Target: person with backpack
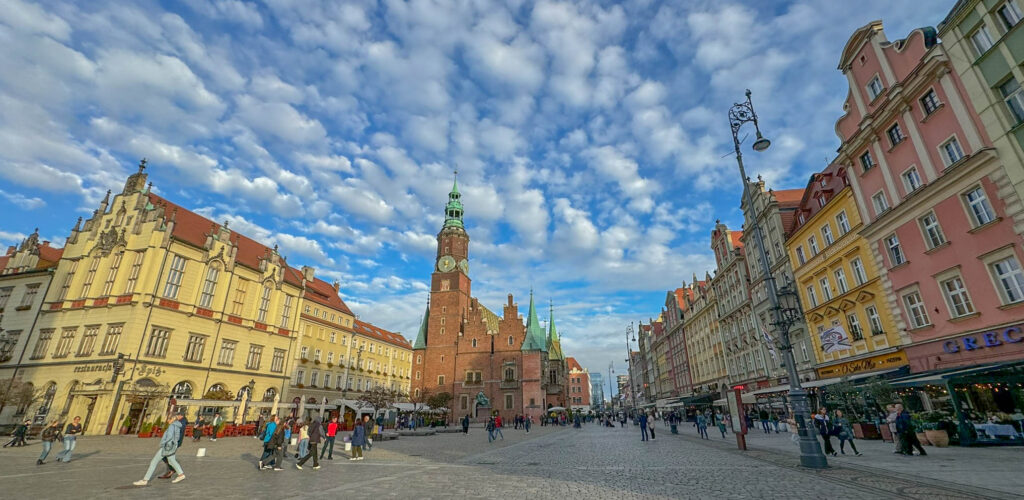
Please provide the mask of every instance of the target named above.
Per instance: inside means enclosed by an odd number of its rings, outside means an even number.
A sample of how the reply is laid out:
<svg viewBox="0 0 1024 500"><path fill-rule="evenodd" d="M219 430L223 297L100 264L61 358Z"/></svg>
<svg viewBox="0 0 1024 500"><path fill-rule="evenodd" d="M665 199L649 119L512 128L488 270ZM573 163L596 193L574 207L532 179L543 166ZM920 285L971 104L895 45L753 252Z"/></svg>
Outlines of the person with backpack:
<svg viewBox="0 0 1024 500"><path fill-rule="evenodd" d="M177 444L179 450L183 444L183 440L185 437L184 429L188 426L187 418L182 413L179 420L182 430L182 431L178 439ZM175 471L169 462L168 458L163 456L163 461L166 466L166 470L164 474L157 476L160 479L167 479L172 477L175 473Z"/></svg>
<svg viewBox="0 0 1024 500"><path fill-rule="evenodd" d="M279 471L283 470L284 457L285 435L288 430L288 426L284 423L277 425L271 437L270 441L268 441L268 446L273 454L273 471Z"/></svg>
<svg viewBox="0 0 1024 500"><path fill-rule="evenodd" d="M297 469L302 470L302 467L311 457L313 461L313 470L320 469L318 452L317 448L323 436L323 428L322 423L318 417L311 425L304 426L304 430L308 430L307 439L304 440L308 442L308 449L304 455L295 464Z"/></svg>
<svg viewBox="0 0 1024 500"><path fill-rule="evenodd" d="M277 415L273 415L268 420L262 434L263 436L263 452L257 466L258 470L262 470L265 466L264 461L274 453L274 449L269 444L270 441L278 425L278 421L279 417Z"/></svg>
<svg viewBox="0 0 1024 500"><path fill-rule="evenodd" d="M43 430L41 434L42 452L40 456L37 460L37 465L41 465L45 463L45 459L52 448L54 441L62 440L59 421L54 420Z"/></svg>
<svg viewBox="0 0 1024 500"><path fill-rule="evenodd" d="M181 421L183 415L179 413L175 415L173 420L163 435L160 441L160 446L150 463L144 478L132 484L136 486L147 486L155 471L159 463L165 458L170 466L177 472L177 476L171 482L178 483L186 478L175 456L181 438L184 432Z"/></svg>

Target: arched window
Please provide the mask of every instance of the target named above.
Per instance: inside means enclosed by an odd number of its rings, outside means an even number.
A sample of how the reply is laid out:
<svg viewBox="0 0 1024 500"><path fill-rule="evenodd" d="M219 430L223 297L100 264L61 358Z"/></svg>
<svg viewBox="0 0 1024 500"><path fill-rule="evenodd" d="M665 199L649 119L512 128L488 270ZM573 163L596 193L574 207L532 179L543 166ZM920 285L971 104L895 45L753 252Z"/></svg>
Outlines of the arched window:
<svg viewBox="0 0 1024 500"><path fill-rule="evenodd" d="M251 400L251 389L248 385L244 385L246 386L243 386L237 391L235 400L241 400L243 395L244 394L248 394L248 399Z"/></svg>
<svg viewBox="0 0 1024 500"><path fill-rule="evenodd" d="M478 344L477 339L472 339L471 343L473 348L477 347Z"/></svg>
<svg viewBox="0 0 1024 500"><path fill-rule="evenodd" d="M177 384L173 387L171 395L176 399L191 399L192 395L193 389L190 383L186 381L182 381Z"/></svg>
<svg viewBox="0 0 1024 500"><path fill-rule="evenodd" d="M210 387L209 392L215 392L224 391L226 390L223 384L215 384Z"/></svg>
<svg viewBox="0 0 1024 500"><path fill-rule="evenodd" d="M57 389L57 385L55 382L51 382L47 387L37 413L37 417L45 418L48 414L52 405Z"/></svg>
<svg viewBox="0 0 1024 500"><path fill-rule="evenodd" d="M510 345L510 346L514 344L514 338L511 334L508 338L508 345Z"/></svg>
<svg viewBox="0 0 1024 500"><path fill-rule="evenodd" d="M275 397L276 397L277 393L276 389L271 387L266 390L263 396L263 402L270 402L274 401Z"/></svg>
<svg viewBox="0 0 1024 500"><path fill-rule="evenodd" d="M504 375L505 380L510 381L515 380L515 372L514 368L510 367L509 367L504 370L505 377Z"/></svg>

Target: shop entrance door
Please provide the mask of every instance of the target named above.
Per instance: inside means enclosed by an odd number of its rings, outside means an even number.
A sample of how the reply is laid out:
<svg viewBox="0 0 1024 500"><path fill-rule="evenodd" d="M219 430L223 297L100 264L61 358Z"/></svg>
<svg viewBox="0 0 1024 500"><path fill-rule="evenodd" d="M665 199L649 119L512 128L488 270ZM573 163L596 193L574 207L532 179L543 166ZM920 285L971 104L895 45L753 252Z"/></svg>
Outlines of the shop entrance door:
<svg viewBox="0 0 1024 500"><path fill-rule="evenodd" d="M83 432L88 431L90 422L94 409L97 399L96 395L95 396L87 397L88 401L86 415L83 424Z"/></svg>
<svg viewBox="0 0 1024 500"><path fill-rule="evenodd" d="M144 408L144 402L132 402L128 412L128 417L130 421L129 433L136 433L139 431L141 424L141 419Z"/></svg>

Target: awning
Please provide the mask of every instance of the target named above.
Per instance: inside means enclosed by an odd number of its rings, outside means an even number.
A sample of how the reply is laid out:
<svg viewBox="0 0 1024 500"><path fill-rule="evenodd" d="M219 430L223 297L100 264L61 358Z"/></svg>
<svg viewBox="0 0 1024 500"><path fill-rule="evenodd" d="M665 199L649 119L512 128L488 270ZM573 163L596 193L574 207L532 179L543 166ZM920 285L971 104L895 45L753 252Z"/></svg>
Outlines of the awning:
<svg viewBox="0 0 1024 500"><path fill-rule="evenodd" d="M902 367L866 373L860 373L852 375L840 377L834 377L805 382L801 384L802 388L809 388L826 386L845 381L854 381L899 371L903 369Z"/></svg>
<svg viewBox="0 0 1024 500"><path fill-rule="evenodd" d="M752 393L742 394L741 400L743 404L753 404L757 403L756 396ZM712 406L721 406L723 407L728 406L728 402L726 398L722 398L714 401Z"/></svg>
<svg viewBox="0 0 1024 500"><path fill-rule="evenodd" d="M788 392L790 388L789 384L774 386L754 391L746 394L757 396L761 395L782 392Z"/></svg>
<svg viewBox="0 0 1024 500"><path fill-rule="evenodd" d="M964 368L963 367L938 371L930 373L920 374L892 381L891 384L895 387L913 387L934 384L945 384L947 380L954 378L992 370L1006 366L1012 366L1012 364L994 363L989 364Z"/></svg>

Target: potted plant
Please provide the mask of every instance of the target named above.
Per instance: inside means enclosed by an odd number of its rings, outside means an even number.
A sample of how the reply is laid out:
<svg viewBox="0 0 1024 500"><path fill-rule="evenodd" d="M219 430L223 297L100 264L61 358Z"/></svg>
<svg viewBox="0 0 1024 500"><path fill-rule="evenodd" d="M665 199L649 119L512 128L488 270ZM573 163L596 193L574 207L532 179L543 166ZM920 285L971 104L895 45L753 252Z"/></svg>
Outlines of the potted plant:
<svg viewBox="0 0 1024 500"><path fill-rule="evenodd" d="M321 361L319 359L315 359L314 362L314 364L319 365L321 364Z"/></svg>
<svg viewBox="0 0 1024 500"><path fill-rule="evenodd" d="M139 432L137 437L144 438L148 438L152 436L152 431L153 425L147 422L142 424Z"/></svg>
<svg viewBox="0 0 1024 500"><path fill-rule="evenodd" d="M303 356L300 360L300 362L304 364L308 362L308 358L304 357Z"/></svg>
<svg viewBox="0 0 1024 500"><path fill-rule="evenodd" d="M853 429L855 438L860 439L869 439L873 440L882 438L877 425L872 422L863 421L859 416L854 416L852 419L851 425Z"/></svg>
<svg viewBox="0 0 1024 500"><path fill-rule="evenodd" d="M928 441L936 447L948 447L950 440L950 436L947 430L950 427L947 415L940 411L928 411L918 414L921 420L921 424Z"/></svg>
<svg viewBox="0 0 1024 500"><path fill-rule="evenodd" d="M119 434L126 434L128 433L131 426L131 418L128 416L126 416L121 425L120 429Z"/></svg>
<svg viewBox="0 0 1024 500"><path fill-rule="evenodd" d="M333 364L332 362L328 362L327 364L328 368L333 368Z"/></svg>

